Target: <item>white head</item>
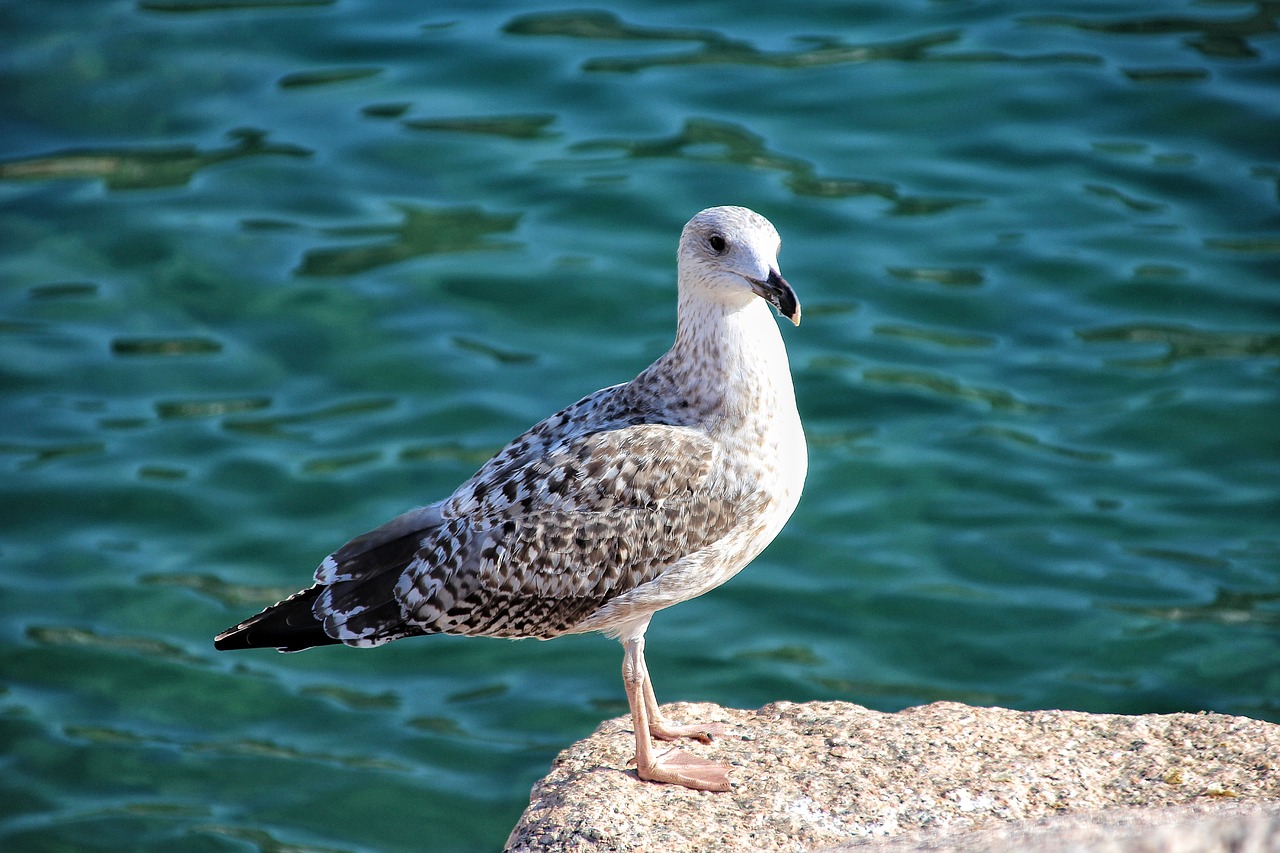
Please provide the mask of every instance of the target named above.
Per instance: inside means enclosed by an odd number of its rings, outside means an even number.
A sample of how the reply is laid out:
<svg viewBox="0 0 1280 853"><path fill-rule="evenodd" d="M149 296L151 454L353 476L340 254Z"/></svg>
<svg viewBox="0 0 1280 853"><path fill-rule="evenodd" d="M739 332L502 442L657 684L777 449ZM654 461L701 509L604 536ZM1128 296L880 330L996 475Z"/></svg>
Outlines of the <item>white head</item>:
<svg viewBox="0 0 1280 853"><path fill-rule="evenodd" d="M703 210L691 219L683 229L678 252L678 270L681 288L697 288L705 297L729 304L744 304L753 294L765 299L796 325L800 323L800 307L793 290L778 271L777 255L781 242L778 233L769 221L755 212L741 207L725 206Z"/></svg>

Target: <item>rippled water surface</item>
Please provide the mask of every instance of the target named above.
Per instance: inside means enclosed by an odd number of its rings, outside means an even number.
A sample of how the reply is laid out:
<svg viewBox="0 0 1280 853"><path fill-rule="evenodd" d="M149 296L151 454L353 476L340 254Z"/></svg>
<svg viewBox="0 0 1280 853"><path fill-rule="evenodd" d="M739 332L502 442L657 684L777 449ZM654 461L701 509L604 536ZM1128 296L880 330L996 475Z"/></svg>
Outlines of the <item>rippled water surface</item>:
<svg viewBox="0 0 1280 853"><path fill-rule="evenodd" d="M1114 712L1220 711L1280 721L1280 2L827 3L592 2L592 11L537 2L406 4L312 0L145 0L0 5L0 602L0 845L7 850L484 850L497 849L556 752L624 709L617 644L593 635L545 643L435 638L364 651L214 654L213 633L299 587L329 549L410 506L442 497L512 435L590 390L627 379L667 347L673 331L675 242L682 222L705 205L743 203L771 217L784 237L782 268L804 302L804 325L784 329L811 444L811 477L797 514L773 547L726 587L655 618L649 650L659 696L752 708L773 700L843 699L889 710L932 700Z"/></svg>

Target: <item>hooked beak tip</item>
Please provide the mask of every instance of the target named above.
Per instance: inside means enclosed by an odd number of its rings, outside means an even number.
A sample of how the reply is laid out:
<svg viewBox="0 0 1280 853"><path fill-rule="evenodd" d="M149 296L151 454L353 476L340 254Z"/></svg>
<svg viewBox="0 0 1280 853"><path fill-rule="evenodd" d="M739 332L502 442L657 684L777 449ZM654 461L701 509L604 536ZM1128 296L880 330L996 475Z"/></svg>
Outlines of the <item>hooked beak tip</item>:
<svg viewBox="0 0 1280 853"><path fill-rule="evenodd" d="M787 318L796 326L800 325L801 313L801 308L793 289L785 279L775 270L771 270L767 279L763 281L751 280L752 290L775 307L781 315Z"/></svg>

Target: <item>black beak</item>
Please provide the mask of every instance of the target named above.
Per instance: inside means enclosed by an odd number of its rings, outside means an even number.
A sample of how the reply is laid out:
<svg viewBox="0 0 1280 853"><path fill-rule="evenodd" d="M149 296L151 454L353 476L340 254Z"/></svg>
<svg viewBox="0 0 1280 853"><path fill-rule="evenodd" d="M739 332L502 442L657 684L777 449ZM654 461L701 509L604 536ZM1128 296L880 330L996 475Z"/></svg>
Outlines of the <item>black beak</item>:
<svg viewBox="0 0 1280 853"><path fill-rule="evenodd" d="M781 314L798 326L800 322L801 309L794 291L785 279L776 271L771 271L767 279L763 281L748 279L751 283L753 292L772 304Z"/></svg>

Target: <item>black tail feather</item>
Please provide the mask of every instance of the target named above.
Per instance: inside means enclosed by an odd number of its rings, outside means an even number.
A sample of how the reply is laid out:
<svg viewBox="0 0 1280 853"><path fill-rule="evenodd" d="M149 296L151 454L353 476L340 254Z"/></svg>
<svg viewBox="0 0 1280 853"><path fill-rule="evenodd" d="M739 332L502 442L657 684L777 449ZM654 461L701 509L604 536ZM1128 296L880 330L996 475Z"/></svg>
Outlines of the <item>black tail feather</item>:
<svg viewBox="0 0 1280 853"><path fill-rule="evenodd" d="M298 593L218 635L213 642L217 650L268 648L291 651L343 642L325 632L323 621L314 615L314 603L327 590L332 590L331 600L326 603L331 630L353 642L358 636L364 646L424 632L406 627L395 594L396 583L423 543L423 537L442 522L439 504L408 511L376 529L354 539L327 558L315 574L319 584Z"/></svg>
<svg viewBox="0 0 1280 853"><path fill-rule="evenodd" d="M316 598L324 591L325 587L317 585L301 591L215 637L214 644L216 650L237 650L257 648L275 648L281 651L298 651L318 646L335 644L341 642L327 635L320 620L313 615L312 606Z"/></svg>

